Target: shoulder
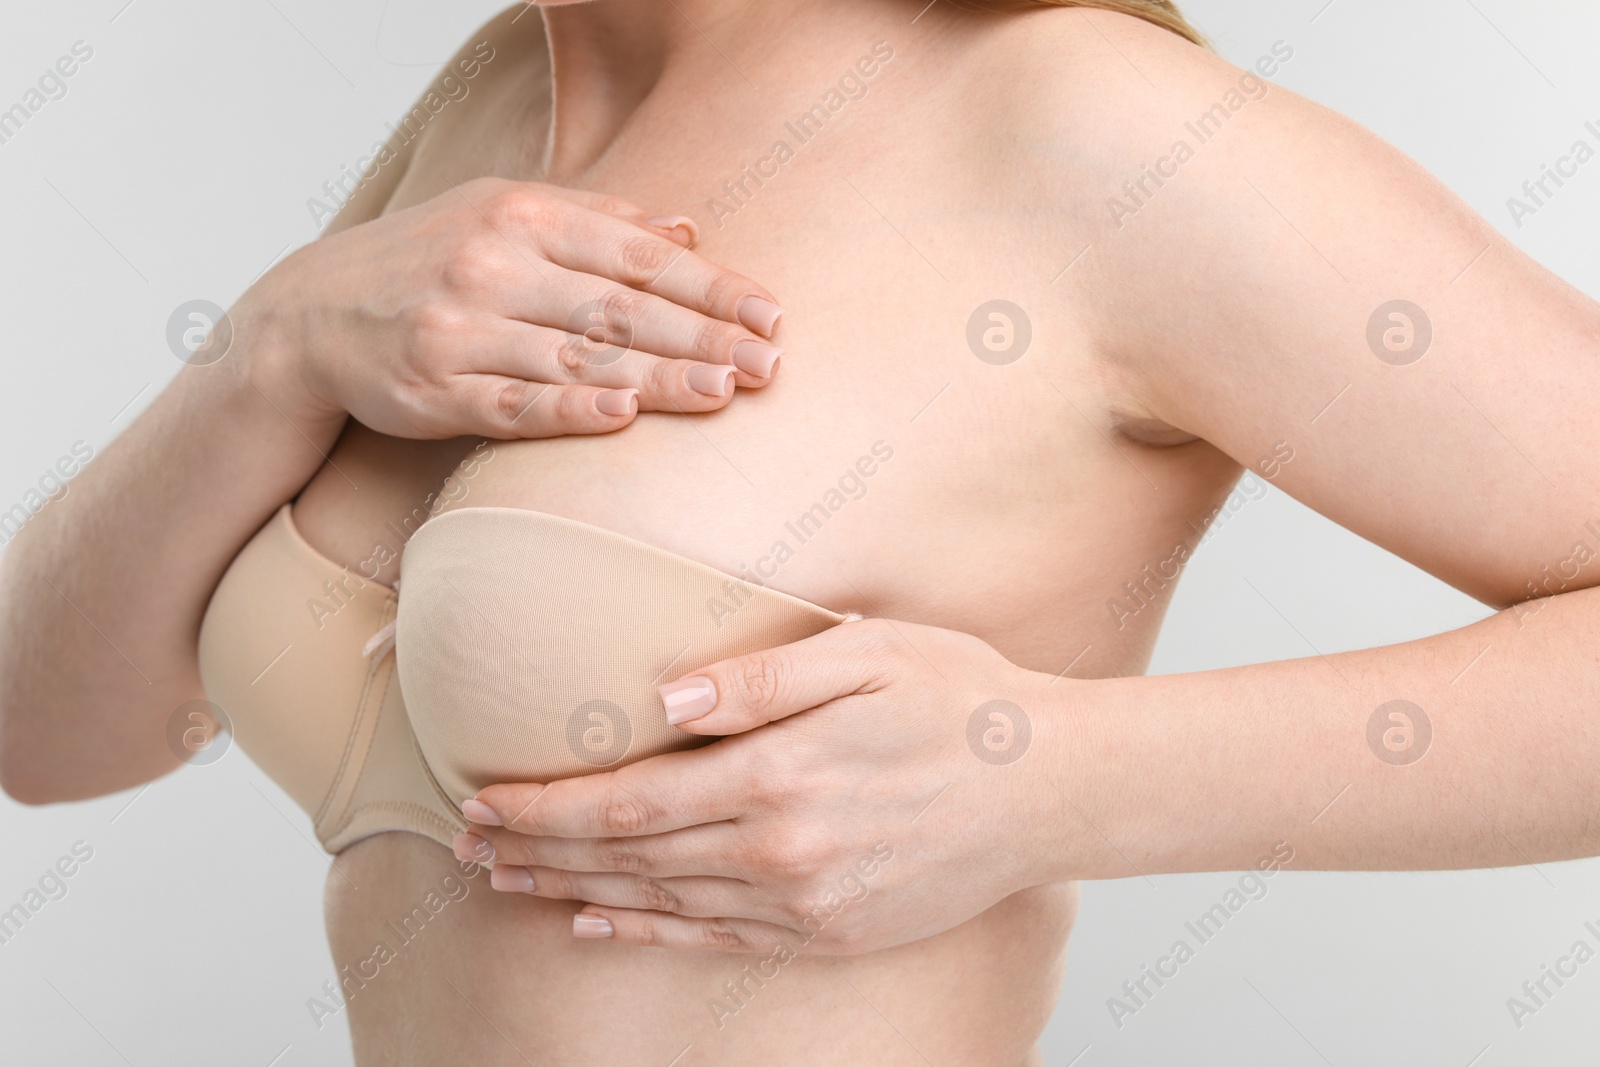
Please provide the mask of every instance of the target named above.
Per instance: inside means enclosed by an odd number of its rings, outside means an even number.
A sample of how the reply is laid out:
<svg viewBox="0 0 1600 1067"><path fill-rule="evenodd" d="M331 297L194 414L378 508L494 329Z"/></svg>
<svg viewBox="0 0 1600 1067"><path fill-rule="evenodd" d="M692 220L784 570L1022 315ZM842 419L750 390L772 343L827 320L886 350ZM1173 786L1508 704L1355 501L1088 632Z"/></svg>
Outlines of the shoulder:
<svg viewBox="0 0 1600 1067"><path fill-rule="evenodd" d="M543 21L535 5L518 3L500 12L475 30L437 74L429 89L444 94L451 94L454 83L471 82L480 87L503 84L520 70L532 64L540 77L549 77L548 49Z"/></svg>
<svg viewBox="0 0 1600 1067"><path fill-rule="evenodd" d="M1274 82L1293 62L1294 46L1286 40L1241 66L1173 32L1138 17L1098 8L1040 6L1012 14L975 16L953 75L961 85L946 101L958 116L964 165L982 170L981 186L1028 218L1027 237L1039 261L1074 265L1049 287L1093 338L1118 425L1167 428L1133 382L1128 350L1143 352L1148 336L1128 338L1124 320L1161 313L1147 303L1172 302L1177 277L1215 248L1183 235L1190 218L1216 202L1218 174L1232 171L1223 141L1260 138L1265 113L1291 94ZM1159 280L1144 274L1156 259L1172 272Z"/></svg>
<svg viewBox="0 0 1600 1067"><path fill-rule="evenodd" d="M996 29L977 50L996 80L981 123L999 161L994 177L1035 215L1040 238L1081 257L1057 289L1079 295L1077 306L1104 318L1091 324L1106 371L1124 387L1131 413L1171 420L1172 398L1159 396L1197 370L1239 366L1241 344L1285 354L1304 336L1306 309L1328 305L1330 288L1407 289L1394 276L1402 258L1395 242L1470 260L1491 238L1491 228L1406 154L1359 124L1281 84L1295 65L1295 43L1279 39L1237 64L1138 18L1100 10L1067 8L1030 12Z"/></svg>
<svg viewBox="0 0 1600 1067"><path fill-rule="evenodd" d="M514 91L513 84L528 81L541 90L548 85L548 55L542 22L536 8L520 3L504 10L472 31L452 56L437 71L409 108L390 122L388 140L373 145L361 168L367 177L325 229L324 237L383 215L411 170L421 156L445 151L462 136L461 129L481 107L461 107L469 97L492 98Z"/></svg>
<svg viewBox="0 0 1600 1067"><path fill-rule="evenodd" d="M1296 56L1292 41L1276 41L1240 65L1142 18L1099 8L1039 6L1009 13L965 13L937 27L962 42L941 72L941 137L980 170L993 194L1031 205L1041 237L1080 248L1126 227L1130 214L1142 214L1158 190L1164 204L1189 206L1204 200L1208 184L1192 177L1208 169L1213 175L1241 152L1296 150L1306 128L1345 121L1278 84ZM1175 183L1174 171L1202 154L1205 158ZM1180 184L1190 199L1172 194Z"/></svg>
<svg viewBox="0 0 1600 1067"><path fill-rule="evenodd" d="M1225 220L1228 228L1256 224L1277 213L1246 210L1271 181L1293 184L1295 193L1344 193L1344 206L1365 182L1369 191L1432 198L1438 210L1462 215L1454 198L1435 199L1439 184L1405 154L1363 126L1283 85L1297 57L1294 42L1279 38L1237 64L1143 19L1102 9L1044 7L999 20L964 64L963 77L986 86L966 116L1027 188L1052 192L1043 212L1070 207L1082 245L1122 238L1137 227L1147 238L1162 239L1190 224L1219 225L1217 209L1237 212Z"/></svg>
<svg viewBox="0 0 1600 1067"><path fill-rule="evenodd" d="M1283 39L1239 65L1143 18L1099 8L1044 6L1005 15L989 14L962 64L962 76L983 90L972 98L983 101L981 118L997 137L1024 135L1029 142L1052 147L1051 157L1110 175L1118 166L1139 161L1144 152L1172 144L1187 134L1185 124L1220 108L1230 118L1244 113L1269 96L1293 96L1275 83L1296 55L1293 43Z"/></svg>

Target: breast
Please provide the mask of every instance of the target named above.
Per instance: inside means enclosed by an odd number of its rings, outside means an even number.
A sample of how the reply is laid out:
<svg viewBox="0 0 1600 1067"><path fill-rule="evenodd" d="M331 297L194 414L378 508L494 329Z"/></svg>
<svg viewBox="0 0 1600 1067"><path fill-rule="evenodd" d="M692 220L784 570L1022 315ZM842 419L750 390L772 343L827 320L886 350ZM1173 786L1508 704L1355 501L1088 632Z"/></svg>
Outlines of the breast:
<svg viewBox="0 0 1600 1067"><path fill-rule="evenodd" d="M426 522L405 547L399 593L323 557L298 534L287 505L241 551L214 593L202 626L199 659L207 694L231 719L236 742L307 812L324 847L334 853L372 834L398 830L421 834L446 845L465 826L458 804L494 782L540 782L586 774L703 742L668 725L655 685L724 658L800 640L844 620L834 612L603 529L546 514L510 508L469 508L443 513Z"/></svg>
<svg viewBox="0 0 1600 1067"><path fill-rule="evenodd" d="M482 507L446 512L429 521L407 546L403 562L397 633L398 674L419 748L444 792L459 802L490 783L575 777L651 755L705 743L668 725L656 686L718 660L803 639L842 621L842 616L787 594L741 581L716 569L584 523L522 509Z"/></svg>

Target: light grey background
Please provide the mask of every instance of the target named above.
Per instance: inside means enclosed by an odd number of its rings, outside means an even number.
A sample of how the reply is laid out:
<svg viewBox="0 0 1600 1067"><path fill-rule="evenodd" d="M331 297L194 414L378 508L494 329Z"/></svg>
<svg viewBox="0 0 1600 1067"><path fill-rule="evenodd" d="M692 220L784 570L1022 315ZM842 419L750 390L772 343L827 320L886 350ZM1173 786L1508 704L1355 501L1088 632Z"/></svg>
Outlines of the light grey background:
<svg viewBox="0 0 1600 1067"><path fill-rule="evenodd" d="M78 39L96 50L68 87L0 151L0 300L6 324L0 396L0 511L18 499L78 439L103 448L178 369L163 340L167 317L179 303L202 296L226 306L286 250L316 234L304 201L372 144L472 28L498 8L493 1L364 0L331 6L314 0L70 0L11 6L0 34L0 110L11 105ZM1283 874L1120 1030L1105 1003L1238 880L1230 874L1088 884L1064 994L1044 1042L1051 1067L1123 1064L1556 1065L1593 1062L1600 1021L1600 962L1591 963L1519 1031L1505 1006L1509 996L1600 920L1600 862L1433 875ZM12 905L78 840L94 856L0 954L0 1060L16 1064L306 1066L351 1062L343 1024L316 1029L305 1003L332 974L319 906L326 861L294 804L237 752L136 792L36 811L0 799L0 911ZM1247 65L1281 38L1296 50L1276 81L1360 121L1420 160L1531 254L1591 295L1600 292L1600 161L1518 230L1505 201L1600 117L1600 77L1592 58L1600 17L1590 4L1510 0L1190 0L1184 7L1232 60ZM1274 492L1245 506L1205 548L1180 586L1154 670L1190 670L1363 647L1428 635L1485 616L1484 608Z"/></svg>

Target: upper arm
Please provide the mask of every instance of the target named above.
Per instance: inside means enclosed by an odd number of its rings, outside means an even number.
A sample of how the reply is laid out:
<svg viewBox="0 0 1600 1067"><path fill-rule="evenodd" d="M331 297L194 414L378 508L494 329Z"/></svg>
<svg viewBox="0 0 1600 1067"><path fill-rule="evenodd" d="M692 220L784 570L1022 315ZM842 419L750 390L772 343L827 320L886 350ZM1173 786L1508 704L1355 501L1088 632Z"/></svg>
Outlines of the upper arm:
<svg viewBox="0 0 1600 1067"><path fill-rule="evenodd" d="M1205 439L1249 467L1285 441L1295 452L1274 483L1321 513L1493 606L1594 584L1600 573L1589 547L1600 543L1600 306L1526 256L1418 164L1361 126L1277 86L1230 113L1219 131L1203 144L1185 124L1223 100L1242 72L1196 50L1155 46L1163 63L1156 92L1128 78L1131 122L1116 137L1126 163L1106 174L1107 207L1093 236L1086 285L1104 287L1103 354L1147 413ZM1172 176L1135 202L1121 185L1172 152L1179 140L1188 141L1193 156L1162 166ZM1113 194L1135 209L1113 222Z"/></svg>

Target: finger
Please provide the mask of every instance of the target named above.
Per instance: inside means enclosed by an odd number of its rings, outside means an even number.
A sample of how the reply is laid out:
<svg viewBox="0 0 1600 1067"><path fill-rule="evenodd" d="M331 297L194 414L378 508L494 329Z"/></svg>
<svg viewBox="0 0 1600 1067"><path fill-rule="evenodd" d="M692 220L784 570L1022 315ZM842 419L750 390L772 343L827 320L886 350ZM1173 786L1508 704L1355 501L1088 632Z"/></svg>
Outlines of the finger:
<svg viewBox="0 0 1600 1067"><path fill-rule="evenodd" d="M557 868L571 872L626 873L656 877L712 876L743 879L744 873L731 858L737 845L733 823L721 822L650 836L582 839L523 834L510 829L475 824L469 832L457 836L454 849L459 860Z"/></svg>
<svg viewBox="0 0 1600 1067"><path fill-rule="evenodd" d="M737 371L732 367L665 357L599 343L592 338L510 320L498 320L487 328L482 348L475 352L478 371L536 382L559 384L584 384L612 389L631 388L638 390L638 410L645 411L704 412L724 407L734 398Z"/></svg>
<svg viewBox="0 0 1600 1067"><path fill-rule="evenodd" d="M689 733L722 736L740 733L846 696L871 691L881 684L889 656L896 640L885 624L872 620L834 627L795 643L714 663L687 677L659 686L668 722Z"/></svg>
<svg viewBox="0 0 1600 1067"><path fill-rule="evenodd" d="M762 337L771 337L782 311L772 293L747 277L717 265L663 237L647 233L616 218L590 211L573 211L557 225L538 229L537 242L550 261L571 270L618 282L627 287L659 295L675 303L726 322L736 322Z"/></svg>
<svg viewBox="0 0 1600 1067"><path fill-rule="evenodd" d="M695 221L687 216L649 212L624 198L587 190L573 189L540 183L539 188L544 192L600 213L609 215L662 235L686 248L693 247L699 241L699 229Z"/></svg>
<svg viewBox="0 0 1600 1067"><path fill-rule="evenodd" d="M447 429L446 436L475 435L500 440L530 439L611 432L629 424L638 413L637 388L609 389L586 385L557 385L490 374L459 375L444 392L438 410L429 412L431 421Z"/></svg>
<svg viewBox="0 0 1600 1067"><path fill-rule="evenodd" d="M545 266L539 285L512 272L504 276L492 300L525 322L558 330L571 336L584 338L584 344L565 353L573 371L614 363L632 349L660 356L738 367L738 384L745 387L763 386L776 371L782 349L768 343L744 327L680 305L663 296L639 291L603 277Z"/></svg>
<svg viewBox="0 0 1600 1067"><path fill-rule="evenodd" d="M496 784L479 791L474 800L485 808L464 802L462 809L469 821L480 822L487 809L505 827L527 835L572 838L639 837L729 820L744 812L750 792L748 764L726 757L727 749L714 744L702 748L654 756L619 769L545 784Z"/></svg>
<svg viewBox="0 0 1600 1067"><path fill-rule="evenodd" d="M573 900L613 907L664 912L690 917L711 918L752 909L749 885L732 880L720 878L654 879L642 876L612 873L582 873L546 868L497 865L491 872L491 887L501 892L522 893L548 899ZM751 915L764 920L777 916Z"/></svg>
<svg viewBox="0 0 1600 1067"><path fill-rule="evenodd" d="M633 352L738 368L737 383L748 390L763 386L776 374L782 351L744 328L679 306L668 299L562 267L545 266L538 284L514 270L491 280L494 291L485 296L510 317L500 321L557 330L567 343L554 349L559 377L548 381L590 381L593 372L616 365ZM459 342L454 333L442 341Z"/></svg>
<svg viewBox="0 0 1600 1067"><path fill-rule="evenodd" d="M692 918L655 911L626 909L590 905L574 916L574 937L586 939L606 939L623 944L678 949L741 953L779 954L785 963L792 958L801 939L794 931L776 924L755 920L719 918Z"/></svg>

